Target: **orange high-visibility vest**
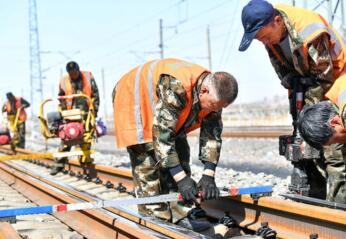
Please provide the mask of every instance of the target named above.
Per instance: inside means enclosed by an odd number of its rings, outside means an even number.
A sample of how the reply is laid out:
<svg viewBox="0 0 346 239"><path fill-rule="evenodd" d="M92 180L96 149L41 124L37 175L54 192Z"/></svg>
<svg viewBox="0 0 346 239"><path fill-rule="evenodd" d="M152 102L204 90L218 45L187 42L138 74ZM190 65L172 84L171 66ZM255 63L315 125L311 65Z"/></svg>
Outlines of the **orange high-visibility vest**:
<svg viewBox="0 0 346 239"><path fill-rule="evenodd" d="M27 117L26 110L25 112L24 108L20 111L19 116L19 121L22 122L26 121ZM19 97L15 97L16 100L15 105L16 109L18 110L21 106L21 99L23 98ZM12 111L11 105L9 101L7 101L6 106L6 112L9 113Z"/></svg>
<svg viewBox="0 0 346 239"><path fill-rule="evenodd" d="M346 103L346 75L344 75L338 79L329 90L326 95L327 98L339 107L339 112L340 116L343 116L344 114Z"/></svg>
<svg viewBox="0 0 346 239"><path fill-rule="evenodd" d="M91 97L91 80L92 76L91 72L81 71L82 77L83 93L88 96ZM65 92L65 95L71 95L75 93L73 88L72 87L71 80L69 75L66 75L61 79L60 84L61 89ZM66 99L66 103L67 109L72 109L73 99Z"/></svg>
<svg viewBox="0 0 346 239"><path fill-rule="evenodd" d="M183 126L190 112L193 102L193 88L202 74L210 71L196 64L176 59L162 59L148 62L131 70L120 79L116 86L116 92L113 103L114 111L115 134L118 147L124 147L153 141L153 133L152 135L154 109L155 105L158 100L156 93L157 84L162 74L166 74L172 76L181 82L186 92L186 98L187 102L185 107L178 117L176 128L177 133ZM208 114L200 111L198 123L186 130L186 133L196 128L200 127L200 122Z"/></svg>
<svg viewBox="0 0 346 239"><path fill-rule="evenodd" d="M301 8L293 7L288 5L282 4L278 4L273 7L279 10L283 11L288 17L293 26L303 41L302 47L294 50L299 52L299 53L303 58L303 64L298 66L307 71L309 70L309 66L308 59L309 55L308 50L309 45L313 42L314 39L325 33L329 35L330 38L329 43L329 47L332 59L333 65L334 70L333 71L334 80L338 78L343 72L345 67L346 61L346 52L345 43L343 39L339 33L319 14L315 12ZM272 51L277 58L282 62L283 61L277 51L273 47L269 46ZM301 69L295 69L299 72L302 72Z"/></svg>

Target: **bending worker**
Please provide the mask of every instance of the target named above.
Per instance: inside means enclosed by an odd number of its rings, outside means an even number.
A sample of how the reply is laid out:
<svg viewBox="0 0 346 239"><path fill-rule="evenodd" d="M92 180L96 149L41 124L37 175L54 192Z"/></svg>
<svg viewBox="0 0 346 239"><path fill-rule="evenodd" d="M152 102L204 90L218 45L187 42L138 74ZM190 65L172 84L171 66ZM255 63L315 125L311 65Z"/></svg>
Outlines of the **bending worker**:
<svg viewBox="0 0 346 239"><path fill-rule="evenodd" d="M17 126L16 126L18 134L18 143L15 145L16 147L25 148L25 136L26 130L25 123L27 119L27 115L24 109L30 107L30 103L21 97L16 97L11 93L13 92L9 92L6 94L7 100L7 102L3 105L2 112L6 112L7 114L8 121L13 122L14 122L18 110L20 110L19 115Z"/></svg>
<svg viewBox="0 0 346 239"><path fill-rule="evenodd" d="M293 98L294 86L298 84L302 86L305 106L315 104L321 101L334 82L342 80L343 74L345 70L346 56L346 50L344 42L339 33L319 14L309 10L280 4L274 6L266 1L260 0L252 0L243 8L242 15L242 21L244 28L244 35L239 48L240 51L245 51L254 39L261 41L265 46L272 64L281 81L282 85L289 90L289 98ZM326 199L331 201L346 202L345 180L345 163L342 156L342 153L337 144L331 144L330 146L324 147L320 158L312 161L307 169L309 183L311 187L310 196ZM295 103L290 100L290 105L291 109L295 107ZM323 170L327 177L326 181L320 172Z"/></svg>
<svg viewBox="0 0 346 239"><path fill-rule="evenodd" d="M117 147L126 147L130 157L137 196L142 197L168 193L172 191L179 191L186 202L195 201L198 190L202 191L205 199L213 199L219 197L219 191L215 183L215 169L219 160L221 145L221 133L223 128L221 116L222 108L227 107L236 99L238 91L237 82L233 76L225 72L212 73L199 65L176 59L164 59L148 62L131 70L120 79L113 91L113 101ZM200 143L199 158L204 165L203 175L197 184L191 177L191 172L189 164L190 152L186 136L187 133L200 127ZM152 205L147 205L139 207L140 212L156 216L162 219L176 221L186 216L191 207L185 207L175 203L170 203L170 209L168 204Z"/></svg>
<svg viewBox="0 0 346 239"><path fill-rule="evenodd" d="M96 118L99 107L99 93L97 85L95 80L91 72L84 71L80 71L79 66L76 62L72 61L66 64L66 70L68 74L63 77L60 81L59 88L59 96L65 96L75 94L85 94L93 99L94 114ZM89 110L87 100L84 98L74 98L71 100L60 100L60 106L62 110L73 109L78 108L85 112ZM50 174L55 175L64 169L64 166L68 158L60 158L56 160L55 164L52 168ZM67 145L62 140L58 152L65 152L71 150L71 146ZM80 163L89 164L93 162L93 159L89 156L81 158L84 160ZM90 150L91 144L86 142L81 145L81 150Z"/></svg>

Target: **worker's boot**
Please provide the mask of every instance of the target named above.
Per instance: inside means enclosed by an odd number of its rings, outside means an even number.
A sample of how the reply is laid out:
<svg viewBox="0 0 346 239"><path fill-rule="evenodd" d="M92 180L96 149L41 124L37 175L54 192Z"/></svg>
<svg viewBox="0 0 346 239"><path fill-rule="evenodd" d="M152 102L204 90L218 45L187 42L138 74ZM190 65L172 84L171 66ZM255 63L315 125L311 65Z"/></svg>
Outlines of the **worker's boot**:
<svg viewBox="0 0 346 239"><path fill-rule="evenodd" d="M83 161L83 157L79 159L80 165L83 170L83 174L90 175L92 178L97 176L97 172L95 168L95 164L93 162L93 158L89 157L88 158L84 158L84 160Z"/></svg>
<svg viewBox="0 0 346 239"><path fill-rule="evenodd" d="M51 175L53 176L59 173L59 172L63 171L64 167L65 166L60 167L62 166L58 166L54 165L51 169L50 174Z"/></svg>
<svg viewBox="0 0 346 239"><path fill-rule="evenodd" d="M67 163L67 158L61 158L56 160L54 165L52 167L50 173L50 175L54 176L55 175L62 171L63 171L66 161Z"/></svg>
<svg viewBox="0 0 346 239"><path fill-rule="evenodd" d="M209 236L215 239L224 239L233 238L241 235L239 227L238 228L236 221L231 217L226 215L221 218L220 218L218 223L216 224L211 228L203 235L205 235Z"/></svg>
<svg viewBox="0 0 346 239"><path fill-rule="evenodd" d="M178 222L177 224L185 228L192 230L196 232L200 232L208 230L212 225L211 224L206 218L206 213L203 209L199 208L194 208L190 210L186 218L183 219Z"/></svg>

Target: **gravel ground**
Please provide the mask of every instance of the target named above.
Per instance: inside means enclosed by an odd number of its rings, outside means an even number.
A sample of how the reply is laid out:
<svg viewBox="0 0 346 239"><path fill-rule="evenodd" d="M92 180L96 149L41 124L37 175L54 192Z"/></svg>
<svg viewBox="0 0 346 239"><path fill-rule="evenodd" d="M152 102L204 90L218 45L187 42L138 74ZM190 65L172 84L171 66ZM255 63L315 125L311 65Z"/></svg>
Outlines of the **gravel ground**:
<svg viewBox="0 0 346 239"><path fill-rule="evenodd" d="M278 151L278 139L258 138L224 138L220 160L216 173L216 182L219 187L228 187L232 186L239 187L244 186L267 185L273 185L274 191L273 195L277 197L278 194L286 192L290 179L290 174L292 167L288 161L283 157L279 156ZM113 136L106 136L98 140L100 141L93 146L98 152L94 155L95 163L117 167L131 168L126 150L120 149L116 149ZM198 137L189 137L188 140L190 145L192 166L191 166L193 178L198 181L203 171L203 166L198 159ZM28 140L28 145L34 150L44 150L45 147L41 144L38 144L37 135L35 140ZM56 147L59 141L57 140L49 140L51 147Z"/></svg>

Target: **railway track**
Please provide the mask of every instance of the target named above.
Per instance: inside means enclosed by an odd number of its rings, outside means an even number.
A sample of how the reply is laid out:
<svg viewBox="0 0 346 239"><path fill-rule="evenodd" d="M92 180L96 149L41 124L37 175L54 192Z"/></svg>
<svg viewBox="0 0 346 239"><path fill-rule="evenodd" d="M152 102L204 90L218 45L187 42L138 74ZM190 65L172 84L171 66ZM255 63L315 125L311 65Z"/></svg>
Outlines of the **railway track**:
<svg viewBox="0 0 346 239"><path fill-rule="evenodd" d="M0 179L9 184L29 198L32 202L39 205L46 204L67 203L91 201L102 199L109 199L121 197L129 197L128 193L121 193L122 187L126 187L128 192L132 190L132 178L129 170L117 169L99 165L89 169L89 176L83 175L83 170L77 161L72 160L65 168L64 174L59 174L55 177L49 176L47 168L53 163L49 159L37 159L30 162L23 161L7 162L0 163ZM217 200L205 202L201 204L211 218L220 218L226 213L235 219L241 228L250 231L255 231L265 222L269 222L269 227L276 231L278 238L290 238L299 239L308 238L312 234L318 234L318 238L335 239L346 238L346 215L345 211L321 207L279 199L267 197L261 198L257 201L248 196L243 196L235 198L224 198ZM101 210L90 210L53 214L59 219L75 231L88 238L103 238L121 237L128 238L203 238L204 236L161 221L139 215L133 208L109 208ZM10 153L9 148L0 147L0 151L4 153ZM33 152L26 150L19 150L19 153L27 154ZM46 190L39 189L42 185ZM94 236L97 231L97 237Z"/></svg>
<svg viewBox="0 0 346 239"><path fill-rule="evenodd" d="M38 215L18 216L15 221L13 217L12 222L12 224L5 222L0 223L0 238L20 238L18 233L24 233L30 238L40 239L47 238L65 238L82 239L83 237L75 231L71 231L69 227L62 223L51 215L47 214L41 214L43 215ZM0 208L21 207L29 207L36 206L29 199L15 190L3 181L0 181Z"/></svg>
<svg viewBox="0 0 346 239"><path fill-rule="evenodd" d="M277 137L281 135L287 135L292 133L292 126L288 126L282 125L284 126L248 126L230 127L226 127L226 125L223 129L222 137L226 137L255 138L273 138ZM195 130L190 133L189 132L189 136L198 136L199 134L199 130ZM111 129L108 131L108 135L114 135L114 131L115 130Z"/></svg>

